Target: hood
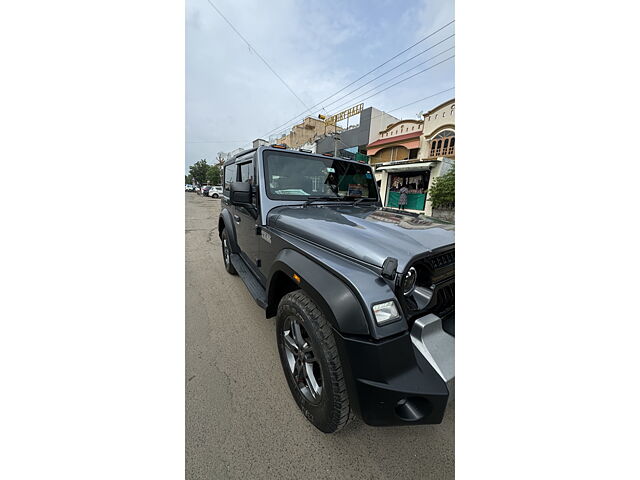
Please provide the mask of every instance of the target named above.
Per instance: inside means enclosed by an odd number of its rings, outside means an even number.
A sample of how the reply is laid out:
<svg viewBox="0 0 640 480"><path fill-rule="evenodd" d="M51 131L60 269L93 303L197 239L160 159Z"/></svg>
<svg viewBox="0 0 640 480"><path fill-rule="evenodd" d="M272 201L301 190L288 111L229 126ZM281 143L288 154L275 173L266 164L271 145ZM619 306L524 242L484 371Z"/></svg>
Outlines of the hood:
<svg viewBox="0 0 640 480"><path fill-rule="evenodd" d="M421 215L386 210L378 207L345 205L311 205L306 207L298 206L274 208L269 214L267 220L268 225L368 263L381 267L387 257L397 257L399 270L404 270L413 257L454 243L454 225L441 223L432 218Z"/></svg>

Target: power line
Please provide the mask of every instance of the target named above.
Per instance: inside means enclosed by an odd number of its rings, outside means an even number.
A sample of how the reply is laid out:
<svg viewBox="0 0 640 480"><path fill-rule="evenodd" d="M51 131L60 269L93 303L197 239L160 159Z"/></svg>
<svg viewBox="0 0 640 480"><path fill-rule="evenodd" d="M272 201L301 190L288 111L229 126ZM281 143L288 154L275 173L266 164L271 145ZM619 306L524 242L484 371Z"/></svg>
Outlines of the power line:
<svg viewBox="0 0 640 480"><path fill-rule="evenodd" d="M432 98L441 94L455 89L455 87L451 87L451 88L446 89L436 93L420 99L388 111L385 113L388 113L399 110L406 107L425 100L431 98ZM382 115L377 115L376 118L380 116Z"/></svg>
<svg viewBox="0 0 640 480"><path fill-rule="evenodd" d="M186 144L204 144L223 143L231 143L246 142L242 140L214 140L212 141L185 141Z"/></svg>
<svg viewBox="0 0 640 480"><path fill-rule="evenodd" d="M364 92L360 92L359 96L364 95L395 79L434 59L455 48L456 47L451 47L425 60L402 72L395 76L388 79ZM347 97L352 93L358 90L371 82L367 82L360 87L332 102L326 105L327 107L334 104L343 99ZM350 100L346 103L353 103L355 100ZM379 76L375 78L379 78ZM372 81L376 79L374 78Z"/></svg>
<svg viewBox="0 0 640 480"><path fill-rule="evenodd" d="M382 111L379 115L371 116L370 121L381 117L392 112L402 109L414 104L437 96L455 89L455 87L450 87L450 88L443 90L422 98L404 105L387 111ZM336 140L347 148L351 148L354 146L349 146L342 142L340 138ZM334 135L340 135L341 131Z"/></svg>
<svg viewBox="0 0 640 480"><path fill-rule="evenodd" d="M344 95L324 106L325 108L331 106L350 95L379 78L387 74L413 59L423 54L449 39L455 35L452 35L426 49L394 67L375 77ZM435 55L392 77L366 91L359 94L360 96L373 91L385 84L426 63L455 48L455 45ZM342 104L340 106L356 102L353 99ZM336 107L336 109L341 107Z"/></svg>
<svg viewBox="0 0 640 480"><path fill-rule="evenodd" d="M450 87L450 88L443 90L414 101L393 109L385 111L381 111L381 113L370 118L370 121L381 117L385 115L395 111L400 110L414 104L437 96L455 89L455 87ZM339 134L342 132L338 132L338 136Z"/></svg>
<svg viewBox="0 0 640 480"><path fill-rule="evenodd" d="M453 20L420 40L371 70L333 94L324 99L319 103L310 108L314 108L334 96L343 91L350 86L354 84L374 71L383 66L404 53L442 30L456 21ZM354 90L356 91L363 86L386 74L425 52L437 45L447 40L453 36L453 34L442 41L399 64L395 67L367 82ZM286 122L262 136L267 136L272 134L281 128L294 121L306 113L302 112Z"/></svg>
<svg viewBox="0 0 640 480"><path fill-rule="evenodd" d="M381 113L370 118L370 121L378 118L395 111L405 108L409 106L423 101L437 96L455 89L455 87L451 87L440 91L422 98L393 109L385 111L381 111ZM348 148L352 148L345 144L341 140L337 140ZM248 143L249 149L251 145L251 142ZM340 135L341 131L336 134Z"/></svg>
<svg viewBox="0 0 640 480"><path fill-rule="evenodd" d="M357 97L346 102L335 108L339 109L349 104L357 103L361 103L393 87L427 71L432 69L441 64L455 57L455 55L451 55L451 56L412 75L406 78L394 83L383 89L366 97L362 98ZM418 64L410 69L380 84L375 87L364 92L359 95L365 95L370 92L376 89L403 74L411 70L420 65ZM421 62L424 63L432 59ZM439 54L431 58L439 56Z"/></svg>
<svg viewBox="0 0 640 480"><path fill-rule="evenodd" d="M450 91L455 90L455 87L450 87L450 88L443 90L422 98L411 102L396 108L389 110L383 111L378 115L373 116L369 119L372 120L378 118L395 111L400 110L414 104L437 96ZM342 132L338 132L338 134L340 133Z"/></svg>
<svg viewBox="0 0 640 480"><path fill-rule="evenodd" d="M211 0L206 0L235 32L260 59L269 69L285 86L308 111L312 111L297 94L293 90L285 81L271 66L260 54L239 31L235 27L223 14L212 2Z"/></svg>
<svg viewBox="0 0 640 480"><path fill-rule="evenodd" d="M279 126L273 129L263 136L267 136L289 124L308 111L321 105L322 103L340 93L373 72L406 52L417 45L421 43L455 22L455 20L453 20L426 36L417 42L408 47L372 69L347 85L306 110L306 111L299 114L288 120Z"/></svg>
<svg viewBox="0 0 640 480"><path fill-rule="evenodd" d="M366 97L362 98L353 99L338 106L336 109L339 109L346 105L356 102L361 103L393 87L427 71L449 60L453 59L456 55L453 55L431 66L424 69L381 90ZM363 95L373 90L378 87L375 87L362 94Z"/></svg>

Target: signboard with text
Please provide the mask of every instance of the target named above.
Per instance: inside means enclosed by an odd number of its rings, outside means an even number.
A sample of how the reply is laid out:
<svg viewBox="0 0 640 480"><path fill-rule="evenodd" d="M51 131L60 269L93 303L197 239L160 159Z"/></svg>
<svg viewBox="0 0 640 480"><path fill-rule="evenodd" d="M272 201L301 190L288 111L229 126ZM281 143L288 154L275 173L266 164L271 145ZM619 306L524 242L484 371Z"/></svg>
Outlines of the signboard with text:
<svg viewBox="0 0 640 480"><path fill-rule="evenodd" d="M338 113L329 117L325 120L325 124L330 125L334 125L338 122L348 118L349 117L357 115L362 112L364 103L362 103L355 106Z"/></svg>

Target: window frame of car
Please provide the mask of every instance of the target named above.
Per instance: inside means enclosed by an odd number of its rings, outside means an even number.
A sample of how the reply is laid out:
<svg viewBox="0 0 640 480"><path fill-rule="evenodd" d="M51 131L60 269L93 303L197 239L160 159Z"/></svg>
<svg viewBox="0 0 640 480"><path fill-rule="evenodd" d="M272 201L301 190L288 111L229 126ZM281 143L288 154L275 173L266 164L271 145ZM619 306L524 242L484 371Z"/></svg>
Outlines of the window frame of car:
<svg viewBox="0 0 640 480"><path fill-rule="evenodd" d="M291 152L287 152L268 150L263 153L265 193L270 200L277 201L292 201L297 202L304 201L310 196L314 194L304 195L286 195L276 194L271 191L269 184L270 180L269 163L269 155L273 154L277 155L298 156L299 154ZM350 161L346 159L309 154L305 154L304 157L314 158L320 161L337 161L364 167L372 176L372 184L375 189L376 198L366 197L358 197L370 201L381 202L381 196L376 184L374 172L370 165L363 163ZM346 198L353 198L347 196Z"/></svg>
<svg viewBox="0 0 640 480"><path fill-rule="evenodd" d="M259 195L258 191L259 185L257 154L255 151L236 159L235 164L237 168L236 171L236 182L245 182L242 178L243 169L242 167L248 164L251 164L250 171L253 174L251 186L252 196L251 202L256 208L258 205L258 199Z"/></svg>
<svg viewBox="0 0 640 480"><path fill-rule="evenodd" d="M237 167L236 162L233 162L224 166L223 179L223 184L222 188L224 193L230 193L230 184L237 180Z"/></svg>

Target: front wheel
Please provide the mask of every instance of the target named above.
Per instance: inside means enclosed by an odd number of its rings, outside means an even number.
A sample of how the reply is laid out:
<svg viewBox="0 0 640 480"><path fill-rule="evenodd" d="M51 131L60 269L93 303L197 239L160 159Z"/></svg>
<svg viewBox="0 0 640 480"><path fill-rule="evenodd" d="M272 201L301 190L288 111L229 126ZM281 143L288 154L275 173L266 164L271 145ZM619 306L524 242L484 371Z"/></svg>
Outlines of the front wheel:
<svg viewBox="0 0 640 480"><path fill-rule="evenodd" d="M285 295L279 303L277 315L277 342L282 366L291 392L302 413L318 429L326 433L333 433L344 427L351 418L350 405L341 363L331 327L323 314L307 294L300 290L296 290Z"/></svg>

